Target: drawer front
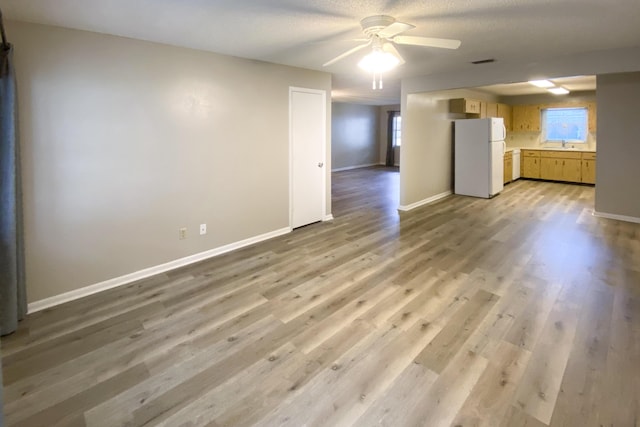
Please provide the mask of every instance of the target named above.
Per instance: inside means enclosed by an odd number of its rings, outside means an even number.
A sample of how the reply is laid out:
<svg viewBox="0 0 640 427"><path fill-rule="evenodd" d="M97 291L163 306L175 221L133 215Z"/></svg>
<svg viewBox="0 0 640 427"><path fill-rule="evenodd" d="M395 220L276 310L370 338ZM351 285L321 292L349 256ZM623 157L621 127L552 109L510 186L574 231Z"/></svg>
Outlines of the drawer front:
<svg viewBox="0 0 640 427"><path fill-rule="evenodd" d="M522 157L540 157L540 151L538 150L521 150L521 153Z"/></svg>
<svg viewBox="0 0 640 427"><path fill-rule="evenodd" d="M541 157L548 158L553 158L574 159L580 159L582 158L582 154L581 152L561 151L543 151L541 155Z"/></svg>
<svg viewBox="0 0 640 427"><path fill-rule="evenodd" d="M512 159L513 153L511 151L504 153L504 159L507 160Z"/></svg>
<svg viewBox="0 0 640 427"><path fill-rule="evenodd" d="M587 160L595 160L596 158L596 153L594 152L583 152L582 155L582 159Z"/></svg>

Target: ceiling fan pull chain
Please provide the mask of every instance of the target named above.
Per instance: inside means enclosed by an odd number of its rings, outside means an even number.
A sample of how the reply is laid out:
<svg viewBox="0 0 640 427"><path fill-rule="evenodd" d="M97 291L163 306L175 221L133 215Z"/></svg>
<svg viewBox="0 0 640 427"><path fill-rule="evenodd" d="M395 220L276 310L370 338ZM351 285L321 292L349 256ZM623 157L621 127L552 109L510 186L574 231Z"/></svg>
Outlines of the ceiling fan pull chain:
<svg viewBox="0 0 640 427"><path fill-rule="evenodd" d="M380 90L383 88L382 73L378 73L374 72L373 75L372 89L375 90L377 89ZM378 80L376 83L376 76Z"/></svg>

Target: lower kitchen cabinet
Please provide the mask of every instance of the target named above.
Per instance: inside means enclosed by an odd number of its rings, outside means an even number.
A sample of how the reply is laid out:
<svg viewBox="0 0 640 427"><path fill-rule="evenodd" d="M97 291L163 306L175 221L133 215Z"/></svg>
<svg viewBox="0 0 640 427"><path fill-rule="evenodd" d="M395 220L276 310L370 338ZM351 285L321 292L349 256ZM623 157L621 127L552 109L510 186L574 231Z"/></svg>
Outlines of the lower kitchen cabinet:
<svg viewBox="0 0 640 427"><path fill-rule="evenodd" d="M504 156L504 176L503 183L505 184L512 181L513 179L513 154L510 150L510 152L506 152Z"/></svg>
<svg viewBox="0 0 640 427"><path fill-rule="evenodd" d="M581 168L582 175L581 180L582 183L595 184L596 153L583 153Z"/></svg>
<svg viewBox="0 0 640 427"><path fill-rule="evenodd" d="M540 152L541 160L540 179L556 181L575 182L581 182L581 152L553 151L544 150Z"/></svg>
<svg viewBox="0 0 640 427"><path fill-rule="evenodd" d="M569 151L539 150L522 150L522 177L529 178L557 181L595 184L595 153L591 152Z"/></svg>
<svg viewBox="0 0 640 427"><path fill-rule="evenodd" d="M540 154L539 150L522 150L521 153L521 174L523 178L528 178L539 179L541 170L540 165Z"/></svg>
<svg viewBox="0 0 640 427"><path fill-rule="evenodd" d="M562 172L562 167L558 163L558 159L550 158L540 158L540 179L557 181L561 180Z"/></svg>
<svg viewBox="0 0 640 427"><path fill-rule="evenodd" d="M582 168L580 159L562 159L562 168L561 181L572 182L582 182Z"/></svg>

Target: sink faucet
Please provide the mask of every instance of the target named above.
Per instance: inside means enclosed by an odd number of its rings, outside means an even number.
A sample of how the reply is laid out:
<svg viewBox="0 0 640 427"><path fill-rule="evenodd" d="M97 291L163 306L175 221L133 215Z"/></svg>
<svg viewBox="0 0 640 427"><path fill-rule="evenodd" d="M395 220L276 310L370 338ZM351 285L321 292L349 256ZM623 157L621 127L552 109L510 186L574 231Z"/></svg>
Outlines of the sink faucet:
<svg viewBox="0 0 640 427"><path fill-rule="evenodd" d="M566 144L566 140L562 140L561 144L562 142L562 148L565 148Z"/></svg>

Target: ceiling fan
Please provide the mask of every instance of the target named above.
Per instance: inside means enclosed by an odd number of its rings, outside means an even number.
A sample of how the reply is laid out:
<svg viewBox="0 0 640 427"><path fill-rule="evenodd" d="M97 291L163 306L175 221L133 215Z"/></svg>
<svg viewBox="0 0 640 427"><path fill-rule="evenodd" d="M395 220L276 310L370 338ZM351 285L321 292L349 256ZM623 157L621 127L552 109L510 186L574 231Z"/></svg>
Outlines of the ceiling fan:
<svg viewBox="0 0 640 427"><path fill-rule="evenodd" d="M385 15L375 15L364 18L360 22L366 38L355 40L367 42L357 46L343 53L323 64L325 68L371 45L372 51L357 64L362 68L373 73L374 83L372 88L376 89L376 75L380 77L378 88L382 88L381 74L405 62L393 44L453 49L457 49L461 44L459 40L400 35L416 26L410 24L399 22L393 17Z"/></svg>

